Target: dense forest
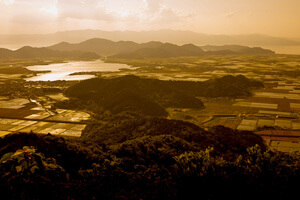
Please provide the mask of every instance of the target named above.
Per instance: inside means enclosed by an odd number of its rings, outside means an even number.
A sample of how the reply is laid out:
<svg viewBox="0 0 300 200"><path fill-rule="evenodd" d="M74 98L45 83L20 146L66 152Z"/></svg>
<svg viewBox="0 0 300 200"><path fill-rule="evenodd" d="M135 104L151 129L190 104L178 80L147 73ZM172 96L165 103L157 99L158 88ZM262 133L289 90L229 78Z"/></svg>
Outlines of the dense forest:
<svg viewBox="0 0 300 200"><path fill-rule="evenodd" d="M168 116L165 108L169 107L184 108L203 108L204 106L200 99L197 97L230 97L232 98L243 97L251 95L251 89L256 88L263 87L262 83L257 81L248 79L241 75L235 76L227 76L203 82L183 81L165 81L154 79L150 79L129 75L120 77L107 79L101 78L97 78L83 81L67 89L65 93L68 97L75 98L71 100L57 104L58 107L66 107L81 104L85 105L84 101L91 101L93 105L97 105L93 107L101 107L115 114L125 111L131 111L140 113L145 115L158 116Z"/></svg>
<svg viewBox="0 0 300 200"><path fill-rule="evenodd" d="M268 149L261 138L251 132L239 132L221 126L215 127L207 131L193 124L187 122L148 117L140 117L123 120L116 119L106 123L96 121L88 125L81 138L69 138L50 135L39 135L32 133L27 134L23 133L8 135L0 140L0 174L1 178L0 184L1 196L11 199L151 199L218 199L222 198L241 199L266 198L289 198L296 194L300 185L298 180L300 173L299 163L300 159L299 153L285 154Z"/></svg>

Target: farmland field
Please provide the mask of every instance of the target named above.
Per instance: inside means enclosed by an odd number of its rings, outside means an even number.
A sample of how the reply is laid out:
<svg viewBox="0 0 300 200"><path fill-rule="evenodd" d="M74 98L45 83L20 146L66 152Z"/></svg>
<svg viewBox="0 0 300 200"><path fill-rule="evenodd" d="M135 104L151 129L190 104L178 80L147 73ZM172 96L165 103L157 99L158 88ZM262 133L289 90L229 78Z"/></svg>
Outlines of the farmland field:
<svg viewBox="0 0 300 200"><path fill-rule="evenodd" d="M0 105L0 133L1 137L8 134L16 132L29 132L33 131L37 133L43 134L47 134L49 133L55 135L71 136L80 137L82 131L86 125L81 123L82 121L86 121L90 119L90 115L86 113L72 110L68 110L58 109L54 112L47 109L48 106L41 106L38 102L34 103L26 99L15 99L1 98ZM55 98L60 100L65 98L61 93L56 95L50 95Z"/></svg>
<svg viewBox="0 0 300 200"><path fill-rule="evenodd" d="M243 75L248 78L257 80L264 83L264 87L256 90L252 90L252 95L236 99L228 98L214 98L198 97L203 102L205 107L202 109L193 109L171 108L166 109L169 114L168 118L188 121L207 129L218 125L222 125L233 129L254 131L271 127L278 129L293 130L300 130L300 121L299 117L300 109L300 80L298 74L298 69L300 61L300 56L286 55L272 55L258 56L252 55L244 56L212 56L192 57L145 59L140 60L128 59L108 59L104 62L121 63L131 66L131 69L122 69L118 71L94 72L87 72L82 74L97 76L105 78L128 75L133 75L164 80L191 81L205 81L221 77L227 75ZM58 101L68 100L63 94L63 89L73 84L72 81L68 81L60 85L51 85L51 82L40 85L34 82L27 82L29 88L37 88L50 87L58 92L42 95L33 95L34 102L29 102L28 96L35 92L12 93L9 99L4 95L0 96L0 117L15 117L28 120L50 120L62 123L58 126L54 126L53 122L38 122L29 126L18 121L19 125L15 127L1 126L0 129L4 135L9 130L15 131L23 129L25 131L34 130L40 133L52 132L53 134L66 135L78 135L78 130L84 128L78 124L79 128L67 126L63 124L64 121L75 122L83 122L90 119L90 115L84 111L62 109L56 108L52 110L53 104ZM28 66L30 62L16 61L13 65L18 67L23 66ZM33 75L29 73L23 79L27 79ZM18 76L10 80L18 80L22 79Z"/></svg>
<svg viewBox="0 0 300 200"><path fill-rule="evenodd" d="M169 109L169 118L174 119L186 120L206 128L221 125L235 129L242 130L255 131L258 129L264 129L272 127L277 129L292 130L300 130L300 121L299 117L300 109L300 78L296 75L300 62L300 56L276 55L278 56L263 56L259 57L251 56L234 56L195 58L174 59L138 60L114 60L114 62L126 63L133 66L137 67L136 70L127 71L123 71L121 75L131 74L166 80L185 80L202 81L219 77L226 75L236 75L240 74L263 82L266 87L253 91L253 96L247 97L243 99L218 99L200 98L204 103L205 108L201 110L183 109ZM283 147L271 142L272 146L286 151L291 150L300 149L300 145L295 145L290 148ZM119 75L118 73L102 73L101 76L107 77ZM289 140L293 140L293 137L288 137ZM156 63L160 63L158 68ZM291 58L294 62L290 62Z"/></svg>

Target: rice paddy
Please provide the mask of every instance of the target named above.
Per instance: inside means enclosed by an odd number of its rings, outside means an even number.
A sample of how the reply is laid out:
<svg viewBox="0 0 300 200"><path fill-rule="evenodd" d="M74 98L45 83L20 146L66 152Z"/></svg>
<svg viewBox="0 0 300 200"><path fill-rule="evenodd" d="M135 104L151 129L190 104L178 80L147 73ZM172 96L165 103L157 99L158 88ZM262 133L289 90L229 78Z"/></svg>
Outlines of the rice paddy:
<svg viewBox="0 0 300 200"><path fill-rule="evenodd" d="M55 135L69 136L80 137L83 129L85 128L86 124L82 124L82 121L86 121L90 119L90 115L88 113L71 110L58 109L54 111L49 110L50 106L48 105L43 106L37 103L34 108L34 104L30 101L26 99L18 98L20 99L8 99L4 97L0 97L0 137L4 136L11 133L20 132L26 132L28 133L32 131L39 134L47 134L49 133ZM60 94L55 95L50 95L55 99L60 99L60 100L65 98ZM11 115L7 115L8 112Z"/></svg>
<svg viewBox="0 0 300 200"><path fill-rule="evenodd" d="M249 102L239 102L233 105L236 106L240 106L247 107L260 108L275 109L279 108L278 107L278 104L263 103Z"/></svg>
<svg viewBox="0 0 300 200"><path fill-rule="evenodd" d="M280 151L284 152L299 151L300 149L300 144L299 142L285 141L277 141L275 140L270 142L270 146Z"/></svg>
<svg viewBox="0 0 300 200"><path fill-rule="evenodd" d="M260 114L273 115L277 115L275 116L279 115L292 116L293 114L294 113L286 112L274 111L260 110L259 111Z"/></svg>
<svg viewBox="0 0 300 200"><path fill-rule="evenodd" d="M275 121L274 120L264 119L259 119L257 123L257 127L273 127L275 123Z"/></svg>
<svg viewBox="0 0 300 200"><path fill-rule="evenodd" d="M300 109L300 103L290 103L290 107L294 109L294 108L299 109Z"/></svg>
<svg viewBox="0 0 300 200"><path fill-rule="evenodd" d="M69 121L76 122L85 121L90 119L90 115L88 113L75 111L73 110L60 110L60 113L56 114L58 115L51 116L47 119L59 121Z"/></svg>
<svg viewBox="0 0 300 200"><path fill-rule="evenodd" d="M300 90L293 90L288 92L291 92L289 93L300 94Z"/></svg>
<svg viewBox="0 0 300 200"><path fill-rule="evenodd" d="M258 120L247 119L243 119L239 126L238 125L237 130L252 131L254 131L256 129L257 123Z"/></svg>
<svg viewBox="0 0 300 200"><path fill-rule="evenodd" d="M31 119L44 119L50 116L50 114L48 112L44 111L34 114L32 114L24 118Z"/></svg>
<svg viewBox="0 0 300 200"><path fill-rule="evenodd" d="M255 93L255 96L258 97L264 97L271 98L284 99L299 100L300 100L300 94L296 94L284 93L279 93L263 92L262 92Z"/></svg>
<svg viewBox="0 0 300 200"><path fill-rule="evenodd" d="M295 130L300 130L300 123L293 123L292 125L292 129Z"/></svg>
<svg viewBox="0 0 300 200"><path fill-rule="evenodd" d="M26 105L24 104L30 103L30 101L26 99L19 98L19 99L4 100L0 101L0 108L15 109L19 109L24 107Z"/></svg>
<svg viewBox="0 0 300 200"><path fill-rule="evenodd" d="M290 120L279 119L275 119L275 121L274 126L275 126L285 129L291 129L292 127L292 121Z"/></svg>
<svg viewBox="0 0 300 200"><path fill-rule="evenodd" d="M286 86L279 86L274 88L274 89L281 90L293 90L294 88L294 86L284 85Z"/></svg>
<svg viewBox="0 0 300 200"><path fill-rule="evenodd" d="M59 123L55 122L46 122L36 121L26 120L10 119L6 119L0 118L0 135L1 137L7 134L8 134L16 132L26 132L28 133L32 131L39 134L47 134L49 133L55 135L71 136L80 137L81 135L82 130L84 129L86 125L84 124Z"/></svg>

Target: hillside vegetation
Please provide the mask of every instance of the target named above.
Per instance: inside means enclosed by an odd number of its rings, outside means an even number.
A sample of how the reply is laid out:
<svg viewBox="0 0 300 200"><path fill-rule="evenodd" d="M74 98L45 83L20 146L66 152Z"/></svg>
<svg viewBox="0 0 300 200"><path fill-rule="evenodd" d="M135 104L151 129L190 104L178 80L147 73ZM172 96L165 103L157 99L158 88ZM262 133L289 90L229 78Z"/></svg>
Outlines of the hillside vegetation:
<svg viewBox="0 0 300 200"><path fill-rule="evenodd" d="M179 46L172 44L161 44L160 46L153 48L142 48L132 52L126 53L122 53L112 56L108 57L110 58L129 59L134 59L153 58L163 58L174 57L195 56L199 56L207 54L200 48L194 45L190 44Z"/></svg>
<svg viewBox="0 0 300 200"><path fill-rule="evenodd" d="M165 81L154 79L141 78L136 76L130 75L126 76L108 79L98 78L83 81L67 89L65 93L68 97L74 98L83 101L91 101L98 106L108 110L115 114L125 111L131 111L146 115L157 116L165 116L168 114L164 109L168 107L187 108L203 108L204 106L202 102L196 97L229 97L234 98L247 96L251 95L251 89L254 88L263 87L262 83L252 80L250 80L243 76L228 76L203 82L181 81ZM74 100L70 100L70 101L58 103L58 106L67 106L67 104L74 104Z"/></svg>
<svg viewBox="0 0 300 200"><path fill-rule="evenodd" d="M49 135L26 134L22 133L8 135L0 140L0 187L1 195L7 199L75 199L179 199L189 199L193 198L206 199L218 199L223 198L240 199L267 198L289 198L296 194L300 185L298 180L300 173L299 163L300 159L299 154L285 154L268 150L262 139L251 132L240 132L219 126L207 131L193 124L187 122L155 118L146 118L142 117L128 120L114 120L107 123L97 122L88 125L82 138L66 138Z"/></svg>

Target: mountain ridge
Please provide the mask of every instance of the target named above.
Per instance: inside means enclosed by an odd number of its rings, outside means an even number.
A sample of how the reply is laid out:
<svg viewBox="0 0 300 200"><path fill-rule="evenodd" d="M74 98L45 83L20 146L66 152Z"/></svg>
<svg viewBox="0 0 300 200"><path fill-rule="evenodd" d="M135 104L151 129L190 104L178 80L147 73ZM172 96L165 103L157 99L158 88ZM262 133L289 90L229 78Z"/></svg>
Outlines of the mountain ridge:
<svg viewBox="0 0 300 200"><path fill-rule="evenodd" d="M238 45L234 45L220 47L220 49L215 48L207 49L211 52L206 52L200 47L190 43L180 46L175 44L169 43L165 43L156 41L152 41L145 43L138 43L130 41L117 41L117 42L100 38L93 38L82 42L74 44L65 42L56 44L48 47L49 49L63 51L73 51L77 50L88 51L96 53L100 55L104 55L113 58L127 58L131 59L150 58L159 58L174 57L189 56L214 55L219 55L226 54L224 55L245 54L273 54L274 52L270 50L263 49L259 47L250 48L250 47ZM231 49L233 46L236 48L232 50ZM222 51L226 50L226 52Z"/></svg>
<svg viewBox="0 0 300 200"><path fill-rule="evenodd" d="M0 58L15 58L19 59L42 58L51 58L55 57L60 58L75 58L96 59L102 56L113 58L138 59L149 58L160 58L177 57L192 56L215 55L238 55L249 54L253 55L270 54L275 54L273 51L259 47L250 47L238 45L233 45L215 46L211 45L203 46L197 46L190 43L182 45L178 45L170 43L165 43L157 41L152 41L145 43L138 43L131 41L117 41L117 42L101 38L94 38L78 43L61 42L52 46L44 47L38 47L24 46L16 50L11 50L3 48L0 48Z"/></svg>
<svg viewBox="0 0 300 200"><path fill-rule="evenodd" d="M16 45L23 46L27 45L38 46L47 46L64 41L72 43L76 43L93 38L103 38L111 40L128 40L141 43L150 42L148 41L154 40L173 43L180 45L187 43L192 43L196 45L224 45L233 44L251 46L296 46L300 45L300 41L295 39L283 38L257 34L237 35L216 35L199 33L190 31L176 30L168 30L136 31L114 31L92 30L75 30L58 32L50 34L1 34L0 37L0 46L9 45Z"/></svg>

